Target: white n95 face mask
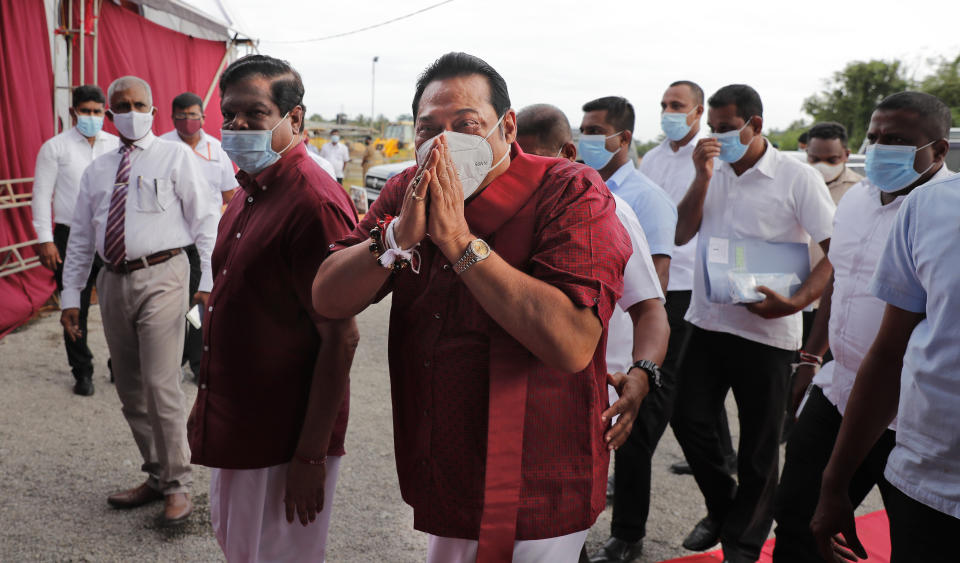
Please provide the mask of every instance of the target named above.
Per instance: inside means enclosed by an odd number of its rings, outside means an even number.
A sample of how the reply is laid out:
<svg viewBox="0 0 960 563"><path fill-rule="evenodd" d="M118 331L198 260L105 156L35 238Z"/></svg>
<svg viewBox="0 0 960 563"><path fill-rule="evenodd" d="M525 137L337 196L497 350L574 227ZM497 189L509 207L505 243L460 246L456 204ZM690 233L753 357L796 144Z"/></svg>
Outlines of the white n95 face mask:
<svg viewBox="0 0 960 563"><path fill-rule="evenodd" d="M417 160L418 166L422 166L427 162L435 140L442 135L446 137L449 152L456 168L463 189L464 199L468 199L478 188L489 172L503 162L509 154L509 148L497 162L493 163L493 150L487 139L501 125L505 113L484 137L451 131L445 131L421 144L417 151Z"/></svg>
<svg viewBox="0 0 960 563"><path fill-rule="evenodd" d="M141 139L149 133L152 127L154 119L153 112L154 108L152 106L150 111L145 113L132 110L125 113L115 113L110 110L113 117L113 122L117 129L124 138L134 141Z"/></svg>
<svg viewBox="0 0 960 563"><path fill-rule="evenodd" d="M820 172L824 178L825 182L829 183L838 178L842 174L844 167L844 163L832 164L820 161L811 165Z"/></svg>

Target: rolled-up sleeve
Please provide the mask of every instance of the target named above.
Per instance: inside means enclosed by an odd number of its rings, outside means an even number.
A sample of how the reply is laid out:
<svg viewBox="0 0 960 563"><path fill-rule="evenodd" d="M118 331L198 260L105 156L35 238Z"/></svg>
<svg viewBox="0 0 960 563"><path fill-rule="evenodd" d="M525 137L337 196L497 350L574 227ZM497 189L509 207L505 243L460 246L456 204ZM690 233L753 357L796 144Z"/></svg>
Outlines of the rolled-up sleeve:
<svg viewBox="0 0 960 563"><path fill-rule="evenodd" d="M595 174L593 179L586 175L571 178L561 197L556 201L539 234L531 261L532 267L531 276L561 289L577 306L592 307L605 326L623 290L623 277L626 263L632 252L629 236L616 216L613 197Z"/></svg>

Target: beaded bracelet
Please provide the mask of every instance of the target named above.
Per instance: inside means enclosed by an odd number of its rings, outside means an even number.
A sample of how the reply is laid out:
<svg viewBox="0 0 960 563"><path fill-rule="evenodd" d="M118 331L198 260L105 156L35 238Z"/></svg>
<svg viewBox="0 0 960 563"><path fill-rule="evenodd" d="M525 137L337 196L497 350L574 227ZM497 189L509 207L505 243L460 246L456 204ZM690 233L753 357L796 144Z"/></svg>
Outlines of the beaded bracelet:
<svg viewBox="0 0 960 563"><path fill-rule="evenodd" d="M305 464L317 466L321 465L325 465L326 460L328 456L325 455L319 458L309 458L301 455L295 452L294 457L297 461Z"/></svg>

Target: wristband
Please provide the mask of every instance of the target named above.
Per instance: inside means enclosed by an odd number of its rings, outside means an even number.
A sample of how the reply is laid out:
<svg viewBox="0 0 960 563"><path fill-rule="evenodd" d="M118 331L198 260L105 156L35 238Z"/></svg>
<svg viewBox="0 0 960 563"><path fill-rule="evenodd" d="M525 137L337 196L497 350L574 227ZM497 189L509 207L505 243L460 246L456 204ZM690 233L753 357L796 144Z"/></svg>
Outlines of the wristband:
<svg viewBox="0 0 960 563"><path fill-rule="evenodd" d="M325 455L319 458L309 458L301 455L295 452L294 457L295 460L308 465L312 465L316 466L321 465L325 465L326 460L328 456Z"/></svg>
<svg viewBox="0 0 960 563"><path fill-rule="evenodd" d="M823 360L822 356L820 356L813 354L800 350L799 352L800 364L808 364L812 363L819 367L822 366Z"/></svg>

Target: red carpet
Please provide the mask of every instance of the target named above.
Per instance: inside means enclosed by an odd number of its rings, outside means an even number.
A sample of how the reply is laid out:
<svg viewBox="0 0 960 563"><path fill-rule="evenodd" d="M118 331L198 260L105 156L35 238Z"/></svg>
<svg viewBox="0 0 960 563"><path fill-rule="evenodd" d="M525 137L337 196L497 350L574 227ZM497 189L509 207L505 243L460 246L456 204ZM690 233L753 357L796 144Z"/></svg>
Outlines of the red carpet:
<svg viewBox="0 0 960 563"><path fill-rule="evenodd" d="M856 518L858 537L866 549L869 556L867 560L872 563L889 563L890 547L888 521L885 511L881 510ZM721 563L723 558L720 549L712 552L696 554L666 561L660 563ZM770 539L765 543L758 563L771 563L775 539Z"/></svg>

